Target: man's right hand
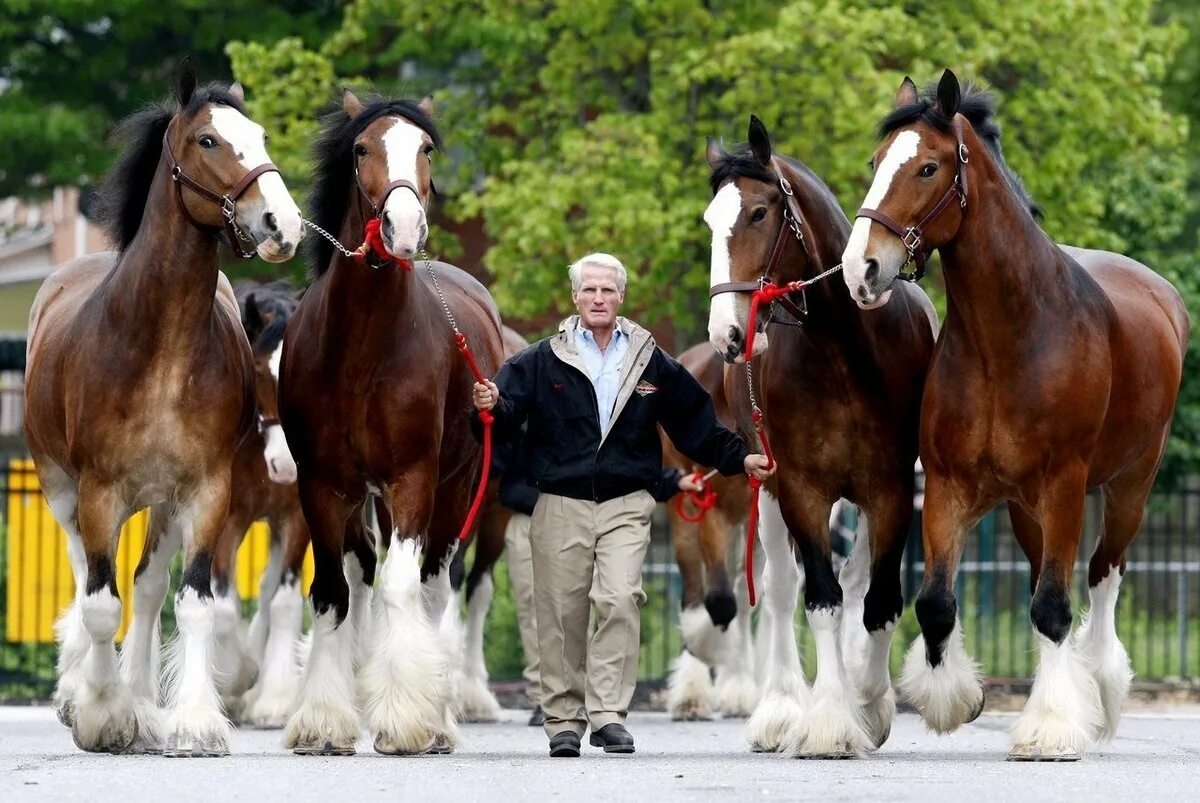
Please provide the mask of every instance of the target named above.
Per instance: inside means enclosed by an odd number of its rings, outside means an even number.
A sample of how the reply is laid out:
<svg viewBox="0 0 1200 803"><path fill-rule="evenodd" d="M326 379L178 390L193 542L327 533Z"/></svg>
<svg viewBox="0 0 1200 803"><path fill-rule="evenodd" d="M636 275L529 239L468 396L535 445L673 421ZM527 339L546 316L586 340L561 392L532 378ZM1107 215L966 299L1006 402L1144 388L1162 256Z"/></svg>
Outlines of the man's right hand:
<svg viewBox="0 0 1200 803"><path fill-rule="evenodd" d="M475 383L473 393L473 401L476 408L480 410L490 410L498 403L499 397L499 391L497 386L492 381L488 380L483 383Z"/></svg>

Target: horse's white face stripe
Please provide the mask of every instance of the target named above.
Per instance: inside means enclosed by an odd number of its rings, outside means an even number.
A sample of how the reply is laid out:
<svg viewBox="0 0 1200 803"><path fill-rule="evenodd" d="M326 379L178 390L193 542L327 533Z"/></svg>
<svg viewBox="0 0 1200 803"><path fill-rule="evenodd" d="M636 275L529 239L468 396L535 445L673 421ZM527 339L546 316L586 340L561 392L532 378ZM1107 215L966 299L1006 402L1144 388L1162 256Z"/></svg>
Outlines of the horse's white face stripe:
<svg viewBox="0 0 1200 803"><path fill-rule="evenodd" d="M729 241L742 207L740 191L734 182L729 182L718 191L704 213L704 219L712 233L710 272L710 287L731 281L731 262ZM712 298L710 302L709 339L717 350L724 353L729 343L729 329L738 325L734 294L724 293Z"/></svg>
<svg viewBox="0 0 1200 803"><path fill-rule="evenodd" d="M903 166L917 155L921 136L916 130L905 130L896 135L880 163L871 187L862 205L863 208L877 209L887 196L896 175ZM865 283L867 250L872 220L861 217L855 220L851 234L843 253L843 278L852 295L861 300L856 291ZM881 275L888 275L892 266L883 264L885 260L889 262L896 260L897 252L902 263L904 250L897 241L887 247L888 254L871 254L881 262ZM899 270L899 262L894 267Z"/></svg>
<svg viewBox="0 0 1200 803"><path fill-rule="evenodd" d="M214 129L229 145L237 156L241 165L248 170L271 161L266 149L263 128L233 108L214 104L211 108L211 122ZM296 244L301 238L300 211L291 197L280 174L276 172L269 172L258 176L257 185L263 200L263 208L258 214L272 213L280 234L285 242ZM239 225L253 227L255 222L239 219Z"/></svg>
<svg viewBox="0 0 1200 803"><path fill-rule="evenodd" d="M417 159L425 158L420 152L425 140L425 134L420 128L403 119L396 119L394 123L384 134L382 139L386 157L389 183L403 178L418 187ZM404 188L398 188L389 196L381 213L390 221L395 245L401 247L411 247L415 250L421 239L421 229L425 223L425 212L420 200L414 192Z"/></svg>
<svg viewBox="0 0 1200 803"><path fill-rule="evenodd" d="M282 353L282 340L270 357L269 362L269 369L277 384L279 380L279 375Z"/></svg>

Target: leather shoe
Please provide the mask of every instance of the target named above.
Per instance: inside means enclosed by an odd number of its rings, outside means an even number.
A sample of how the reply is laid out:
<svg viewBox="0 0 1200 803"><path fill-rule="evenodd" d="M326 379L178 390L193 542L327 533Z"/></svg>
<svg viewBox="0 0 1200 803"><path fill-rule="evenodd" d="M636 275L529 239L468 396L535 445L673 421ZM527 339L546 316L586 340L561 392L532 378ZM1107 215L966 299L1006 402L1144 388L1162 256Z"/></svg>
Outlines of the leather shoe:
<svg viewBox="0 0 1200 803"><path fill-rule="evenodd" d="M605 753L635 753L634 738L621 723L611 723L597 730L593 730L590 736L590 745L597 747L602 747Z"/></svg>
<svg viewBox="0 0 1200 803"><path fill-rule="evenodd" d="M581 744L579 736L571 731L562 731L551 737L549 742L550 754L551 757L579 757Z"/></svg>
<svg viewBox="0 0 1200 803"><path fill-rule="evenodd" d="M545 723L545 715L539 704L532 711L527 724L532 727L542 727Z"/></svg>

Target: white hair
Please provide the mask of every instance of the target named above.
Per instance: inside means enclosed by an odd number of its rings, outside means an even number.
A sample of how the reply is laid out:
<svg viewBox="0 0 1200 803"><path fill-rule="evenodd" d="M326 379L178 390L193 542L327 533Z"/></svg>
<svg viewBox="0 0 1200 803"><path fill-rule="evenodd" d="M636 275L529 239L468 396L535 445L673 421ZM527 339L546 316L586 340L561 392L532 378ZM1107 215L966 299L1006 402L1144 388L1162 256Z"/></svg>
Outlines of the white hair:
<svg viewBox="0 0 1200 803"><path fill-rule="evenodd" d="M619 292L624 294L627 282L627 271L621 262L615 257L607 253L597 252L584 256L569 266L568 272L573 292L580 292L582 281L582 269L586 266L597 267L614 270L617 275L616 283Z"/></svg>

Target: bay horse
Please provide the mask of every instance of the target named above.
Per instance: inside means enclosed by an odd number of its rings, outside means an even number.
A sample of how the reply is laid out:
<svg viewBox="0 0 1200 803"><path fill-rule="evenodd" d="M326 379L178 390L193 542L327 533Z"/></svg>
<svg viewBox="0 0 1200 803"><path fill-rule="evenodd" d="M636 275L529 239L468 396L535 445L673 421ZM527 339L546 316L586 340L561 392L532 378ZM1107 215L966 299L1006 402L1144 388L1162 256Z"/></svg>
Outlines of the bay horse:
<svg viewBox="0 0 1200 803"><path fill-rule="evenodd" d="M922 634L906 656L900 687L934 731L947 733L970 719L983 704L978 672L965 652L953 586L966 533L993 505L1007 501L1017 540L1030 561L1033 590L1030 614L1039 642L1039 666L1027 706L1013 725L1011 759L1077 759L1092 742L1113 737L1132 673L1115 628L1115 609L1128 546L1136 536L1168 437L1188 339L1189 316L1177 290L1149 268L1120 254L1056 245L1037 225L1022 186L1003 161L991 96L961 86L947 69L934 92L921 96L907 77L880 128L882 143L874 154L875 177L843 255L845 287L861 308L887 310L896 300L900 270L913 258L920 267L931 250L940 251L949 309L936 348L920 413L921 457L926 473L924 520L925 574L915 607ZM1105 500L1104 524L1087 570L1091 611L1072 639L1069 589L1081 539L1087 489L1099 487Z"/></svg>
<svg viewBox="0 0 1200 803"><path fill-rule="evenodd" d="M432 194L431 157L440 144L429 101L377 100L365 104L346 91L341 108L327 119L315 148L315 180L310 199L315 223L352 247L362 241L370 212L378 214L368 239L381 244L387 255L361 260L323 240L315 242L314 279L285 331L279 390L281 420L298 467L300 497L314 548L313 635L299 705L285 729L285 742L299 754L351 754L360 730L354 682L359 681L365 721L379 753L402 754L452 750L456 740L451 684L453 659L436 630L451 595L448 566L470 503L482 453L470 430L472 374L457 351L448 311L466 337L484 373L492 376L501 363L499 315L486 289L460 269L440 262L415 261L427 237L426 207ZM380 498L390 523L382 539L389 546L376 599L369 603L377 559L359 514L371 494ZM363 654L356 672L355 651Z"/></svg>
<svg viewBox="0 0 1200 803"><path fill-rule="evenodd" d="M102 220L119 250L75 259L52 274L38 292L30 316L25 418L27 440L47 502L67 536L76 589L74 601L59 623L61 650L55 699L61 720L72 727L75 742L85 751L160 751L179 756L228 754L228 728L210 672L214 619L210 566L228 507L233 456L253 417L253 364L230 285L218 268L219 233L241 254L248 243L267 261L290 259L302 234L299 211L267 156L262 128L245 116L241 87L198 86L190 61L184 61L173 100L151 105L124 121L122 131L130 141L101 187ZM120 528L132 512L151 507L150 535L137 572L134 622L122 648L120 672L113 640L121 618L113 556ZM169 585L168 565L181 542L185 552L184 573L175 608L180 642L171 655L166 722L158 707L158 618Z"/></svg>
<svg viewBox="0 0 1200 803"><path fill-rule="evenodd" d="M235 453L230 508L213 563L213 589L217 600L215 677L228 713L257 728L281 728L297 703L300 677L295 647L301 633L303 606L300 582L309 539L296 484L297 469L279 422L277 396L278 374L284 332L299 298L291 283L282 280L264 284L245 282L235 286L245 331L251 345L255 369L256 424ZM233 577L235 556L252 522L265 519L270 529L269 561L260 581L258 608L250 625L248 639L242 634L240 611L241 603Z"/></svg>
<svg viewBox="0 0 1200 803"><path fill-rule="evenodd" d="M682 503L689 518L701 515L697 522L683 518L672 499L667 505L672 541L682 581L681 619L683 650L674 665L668 683L667 708L674 720L711 720L715 707L725 717L748 717L759 700L751 633L751 615L742 568L744 539L733 531L746 519L750 495L743 477L725 478L718 473L707 481L717 499L709 510L691 510L689 502ZM725 397L723 361L707 341L685 350L677 359L711 395L717 417L727 428L737 427ZM679 452L662 431L664 465L689 473L707 474L710 467L695 465ZM715 689L710 671L716 669Z"/></svg>
<svg viewBox="0 0 1200 803"><path fill-rule="evenodd" d="M850 234L850 225L829 188L801 162L775 154L765 125L751 116L748 145L729 152L710 139L707 153L714 196L704 216L712 232L710 342L727 361L724 390L747 442L756 443L743 353L749 325L759 329L752 358L767 434L780 468L760 499L760 536L766 559L763 576L769 659L762 698L748 724L747 735L756 750L785 750L806 757L852 757L882 744L889 732L895 704L888 669L889 646L902 609L900 561L913 512L914 465L917 455L917 415L936 325L932 304L919 288L903 286L883 317L863 312L826 280L774 305L769 320L749 321L750 294L763 280L779 284L811 278L835 266ZM859 506L868 518L870 549L851 552L871 564L862 617L843 618L843 590L833 572L829 534L830 512L840 496ZM806 614L816 642L817 671L810 695L799 663L792 621L801 580L792 545L803 563ZM868 645L865 654L843 654L842 640Z"/></svg>

